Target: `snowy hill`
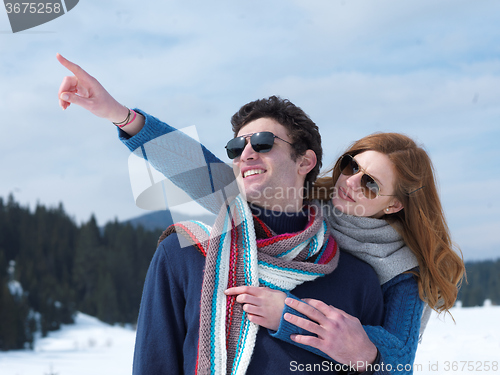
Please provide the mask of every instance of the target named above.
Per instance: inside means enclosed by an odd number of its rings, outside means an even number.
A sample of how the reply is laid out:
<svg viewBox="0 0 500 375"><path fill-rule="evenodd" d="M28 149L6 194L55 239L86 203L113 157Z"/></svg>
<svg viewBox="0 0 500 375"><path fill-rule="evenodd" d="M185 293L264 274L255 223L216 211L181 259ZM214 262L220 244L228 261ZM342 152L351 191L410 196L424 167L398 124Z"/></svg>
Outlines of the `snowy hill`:
<svg viewBox="0 0 500 375"><path fill-rule="evenodd" d="M0 353L0 375L117 375L131 374L131 369L135 334L133 330L105 324L92 317L82 314L78 314L75 325L65 326L59 331L50 333L48 337L38 340L33 351L17 351ZM432 316L417 353L414 374L459 374L500 373L500 326L498 322L500 315L500 306L487 306L472 308L457 308L451 309L456 325L450 316Z"/></svg>

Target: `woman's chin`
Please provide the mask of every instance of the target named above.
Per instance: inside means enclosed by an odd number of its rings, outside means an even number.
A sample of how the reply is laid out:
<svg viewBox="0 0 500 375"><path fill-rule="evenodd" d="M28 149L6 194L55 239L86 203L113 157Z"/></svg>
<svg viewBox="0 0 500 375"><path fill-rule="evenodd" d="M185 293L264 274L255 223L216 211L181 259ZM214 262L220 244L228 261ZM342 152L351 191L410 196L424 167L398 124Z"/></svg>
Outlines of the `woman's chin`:
<svg viewBox="0 0 500 375"><path fill-rule="evenodd" d="M344 213L348 213L346 211L346 209L348 209L339 198L333 198L331 201L334 208Z"/></svg>
<svg viewBox="0 0 500 375"><path fill-rule="evenodd" d="M363 217L370 216L367 211L365 207L361 205L355 205L351 203L338 198L334 198L333 200L332 198L332 204L335 208L338 212L339 211L344 214L349 215Z"/></svg>
<svg viewBox="0 0 500 375"><path fill-rule="evenodd" d="M350 212L349 207L345 207L347 206L338 202L336 202L333 198L332 203L333 207L335 208L335 212L332 213L338 216L341 216L341 214L345 214L350 215Z"/></svg>

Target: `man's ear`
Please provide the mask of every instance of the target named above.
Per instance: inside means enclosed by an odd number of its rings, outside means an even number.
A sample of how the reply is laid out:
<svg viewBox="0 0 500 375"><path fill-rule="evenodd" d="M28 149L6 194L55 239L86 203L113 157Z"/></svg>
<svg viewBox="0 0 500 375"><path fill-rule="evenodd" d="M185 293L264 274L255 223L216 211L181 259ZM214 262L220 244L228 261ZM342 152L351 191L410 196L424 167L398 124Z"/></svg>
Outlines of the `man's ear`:
<svg viewBox="0 0 500 375"><path fill-rule="evenodd" d="M298 171L300 175L306 175L316 166L317 162L317 158L315 152L312 150L308 149L305 154L300 157L299 159L300 159Z"/></svg>
<svg viewBox="0 0 500 375"><path fill-rule="evenodd" d="M404 208L403 205L398 199L394 198L391 203L391 205L387 207L384 211L384 213L389 214L391 214L396 213L400 211Z"/></svg>

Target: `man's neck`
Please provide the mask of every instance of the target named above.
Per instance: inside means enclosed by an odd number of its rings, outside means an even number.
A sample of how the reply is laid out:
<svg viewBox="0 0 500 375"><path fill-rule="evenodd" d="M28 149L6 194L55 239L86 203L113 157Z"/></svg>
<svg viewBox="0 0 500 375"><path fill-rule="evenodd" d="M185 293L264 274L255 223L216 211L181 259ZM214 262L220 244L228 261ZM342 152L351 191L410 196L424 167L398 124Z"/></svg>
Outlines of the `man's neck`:
<svg viewBox="0 0 500 375"><path fill-rule="evenodd" d="M290 233L298 232L304 230L308 221L308 216L307 211L291 212L274 211L250 204L251 211L256 216L277 234Z"/></svg>

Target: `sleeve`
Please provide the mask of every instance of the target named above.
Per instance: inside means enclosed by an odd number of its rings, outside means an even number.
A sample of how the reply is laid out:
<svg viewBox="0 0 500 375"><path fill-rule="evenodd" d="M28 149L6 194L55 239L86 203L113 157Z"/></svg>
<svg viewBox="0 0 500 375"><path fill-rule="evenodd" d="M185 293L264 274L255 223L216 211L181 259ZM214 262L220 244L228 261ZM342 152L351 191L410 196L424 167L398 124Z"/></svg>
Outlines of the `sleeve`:
<svg viewBox="0 0 500 375"><path fill-rule="evenodd" d="M402 274L387 283L383 285L385 309L385 315L383 327L377 326L365 326L364 328L370 339L377 347L381 354L382 360L386 369L392 369L391 373L404 374L411 374L417 348L419 336L419 332L424 303L419 296L418 285L412 274Z"/></svg>
<svg viewBox="0 0 500 375"><path fill-rule="evenodd" d="M226 164L200 143L179 130L138 109L133 109L145 117L145 123L143 129L137 134L132 137L118 128L119 138L135 155L148 161L151 166L162 174L175 185L184 191L194 200L213 213L218 214L225 200L238 194L238 190L232 168ZM150 179L154 179L150 173Z"/></svg>
<svg viewBox="0 0 500 375"><path fill-rule="evenodd" d="M183 374L183 355L182 351L186 330L183 316L184 312L185 300L182 289L176 281L175 275L171 270L171 266L168 261L164 247L165 240L157 250L148 269L142 297L138 320L133 365L133 375L152 374L162 374L167 368L170 375Z"/></svg>
<svg viewBox="0 0 500 375"><path fill-rule="evenodd" d="M331 358L321 351L315 348L297 343L290 339L291 334L308 335L312 335L312 333L306 330L296 326L294 324L290 323L284 319L284 315L288 313L307 319L307 317L285 304L285 306L281 317L279 326L277 331L272 330L268 329L269 334L273 337L297 346L328 359L328 360L332 360ZM300 301L302 300L291 293L287 291L287 297Z"/></svg>
<svg viewBox="0 0 500 375"><path fill-rule="evenodd" d="M368 336L378 349L379 353L372 369L376 369L381 371L366 372L362 374L374 374L378 375L391 373L404 374L413 373L408 365L413 365L418 343L420 324L423 308L423 303L419 296L417 283L411 274L401 274L383 286L384 293L385 315L383 326L363 326ZM277 331L268 330L271 336L303 348L332 361L330 357L318 349L296 343L289 338L293 334L310 335L313 334L296 326L285 320L283 315L287 312L307 319L306 317L286 305ZM288 297L301 300L288 292Z"/></svg>

